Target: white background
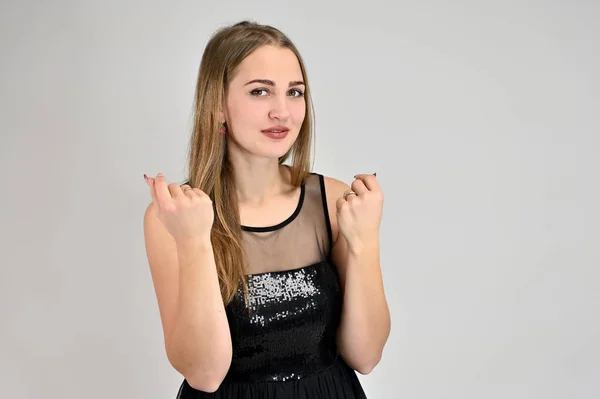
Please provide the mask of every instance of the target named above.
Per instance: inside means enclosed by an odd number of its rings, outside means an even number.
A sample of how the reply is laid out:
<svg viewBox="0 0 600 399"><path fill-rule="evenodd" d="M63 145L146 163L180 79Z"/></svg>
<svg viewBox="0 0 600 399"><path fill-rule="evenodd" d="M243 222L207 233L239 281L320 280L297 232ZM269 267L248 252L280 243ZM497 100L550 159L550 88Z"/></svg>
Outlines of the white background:
<svg viewBox="0 0 600 399"><path fill-rule="evenodd" d="M600 135L600 4L596 1L457 1L340 3L320 1L258 3L239 1L2 1L0 8L0 165L2 173L0 212L0 397L8 399L174 398L182 377L170 367L164 352L159 315L143 244L142 217L151 196L141 175L163 172L172 183L183 180L197 70L207 37L219 27L247 18L279 27L297 44L306 62L317 114L315 171L349 182L354 174L376 172L386 197L381 235L382 263L393 328L382 361L370 375L360 377L370 398L436 399L441 398L597 398L600 391L600 191L598 187Z"/></svg>

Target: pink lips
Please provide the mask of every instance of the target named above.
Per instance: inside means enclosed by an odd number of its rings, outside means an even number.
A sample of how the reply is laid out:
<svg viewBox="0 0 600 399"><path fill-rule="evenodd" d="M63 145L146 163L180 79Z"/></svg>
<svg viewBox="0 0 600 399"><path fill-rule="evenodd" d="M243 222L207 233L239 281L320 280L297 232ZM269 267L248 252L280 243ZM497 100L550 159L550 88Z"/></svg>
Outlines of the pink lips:
<svg viewBox="0 0 600 399"><path fill-rule="evenodd" d="M281 139L286 137L289 131L290 130L286 127L282 126L276 126L266 129L262 130L261 132L267 136L274 139Z"/></svg>

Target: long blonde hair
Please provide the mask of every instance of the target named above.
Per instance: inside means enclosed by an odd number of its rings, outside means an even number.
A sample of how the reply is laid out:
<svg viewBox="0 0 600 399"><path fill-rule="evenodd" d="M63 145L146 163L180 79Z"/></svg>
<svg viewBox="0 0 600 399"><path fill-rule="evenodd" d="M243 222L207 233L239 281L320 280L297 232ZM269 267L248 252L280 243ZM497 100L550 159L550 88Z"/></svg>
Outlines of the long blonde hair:
<svg viewBox="0 0 600 399"><path fill-rule="evenodd" d="M219 111L223 108L229 83L234 77L241 62L252 52L263 45L274 45L292 50L298 59L305 84L306 115L297 139L288 152L278 160L280 165L291 157L292 185L299 186L311 171L311 154L310 145L313 141L314 123L314 112L304 63L297 49L288 37L279 30L271 26L248 21L243 21L233 25L221 28L212 35L204 51L199 69L195 96L193 129L190 142L188 168L190 186L199 188L209 196L213 202L215 216L211 237L221 292L224 304L228 304L234 296L240 283L247 298L246 265L247 261L242 242L242 233L236 191L234 185L232 165L227 156L226 137L219 134Z"/></svg>

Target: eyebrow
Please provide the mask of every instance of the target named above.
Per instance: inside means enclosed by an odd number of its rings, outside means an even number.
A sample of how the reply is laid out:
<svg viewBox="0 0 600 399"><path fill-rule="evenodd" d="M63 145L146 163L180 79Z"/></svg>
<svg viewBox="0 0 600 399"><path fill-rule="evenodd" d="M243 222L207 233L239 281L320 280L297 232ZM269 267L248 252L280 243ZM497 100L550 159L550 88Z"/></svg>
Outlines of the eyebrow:
<svg viewBox="0 0 600 399"><path fill-rule="evenodd" d="M266 85L272 86L276 86L274 82L272 80L264 79L255 79L246 83L245 85L248 85L254 83L260 83ZM302 81L290 81L289 83L289 87L300 85L304 85L306 84Z"/></svg>

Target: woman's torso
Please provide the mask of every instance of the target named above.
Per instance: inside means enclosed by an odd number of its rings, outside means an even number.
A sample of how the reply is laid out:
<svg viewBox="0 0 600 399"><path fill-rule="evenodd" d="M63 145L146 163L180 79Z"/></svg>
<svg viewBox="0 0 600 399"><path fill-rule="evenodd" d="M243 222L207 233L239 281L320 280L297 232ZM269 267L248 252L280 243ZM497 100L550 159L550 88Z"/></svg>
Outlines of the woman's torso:
<svg viewBox="0 0 600 399"><path fill-rule="evenodd" d="M332 236L326 201L324 179L322 175L311 173L301 187L297 208L285 221L271 227L256 227L242 226L244 244L251 270L264 270L247 275L249 308L241 284L232 302L226 306L233 348L232 362L229 371L217 392L202 396L183 381L179 398L192 397L185 394L194 391L194 397L244 398L251 394L266 398L293 395L288 398L318 395L325 397L365 397L354 373L337 353L336 336L342 309L342 299L336 267L330 260Z"/></svg>

